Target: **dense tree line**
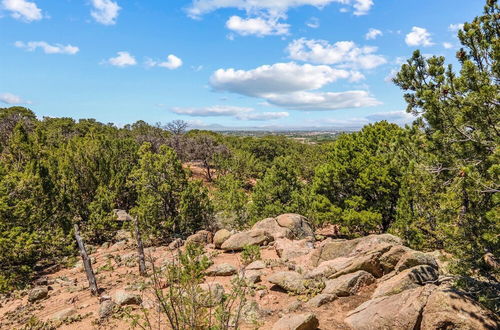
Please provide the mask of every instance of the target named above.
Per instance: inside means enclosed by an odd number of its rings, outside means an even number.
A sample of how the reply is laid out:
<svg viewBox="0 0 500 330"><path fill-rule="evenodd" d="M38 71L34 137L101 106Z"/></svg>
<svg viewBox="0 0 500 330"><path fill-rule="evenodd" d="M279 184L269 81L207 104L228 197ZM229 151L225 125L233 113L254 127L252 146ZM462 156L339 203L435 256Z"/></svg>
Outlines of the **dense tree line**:
<svg viewBox="0 0 500 330"><path fill-rule="evenodd" d="M165 125L150 125L142 121L120 128L90 120L75 121L69 118L37 118L31 110L20 107L0 108L0 292L21 286L31 279L36 270L75 253L75 245L72 238L72 224L77 221L87 242L98 244L111 239L118 228L113 209L125 209L137 218L148 242L167 242L176 237L185 237L199 229L218 226L244 228L263 218L289 212L303 213L317 226L330 223L339 225L343 236L348 237L387 232L399 235L412 247L425 250L443 249L457 256L456 271L466 275L473 275L498 286L499 268L484 256L498 256L500 252L499 136L500 112L499 86L500 72L500 11L496 0L488 0L484 15L465 25L458 35L463 47L457 53L460 70L445 65L444 57L425 57L417 51L403 66L393 81L404 90L409 112L416 116L413 125L403 128L385 121L366 126L358 132L342 134L333 141L317 144L302 143L282 136L252 137L227 136L202 130L187 131L185 122L177 121ZM194 179L186 164L196 165L203 169L204 181Z"/></svg>

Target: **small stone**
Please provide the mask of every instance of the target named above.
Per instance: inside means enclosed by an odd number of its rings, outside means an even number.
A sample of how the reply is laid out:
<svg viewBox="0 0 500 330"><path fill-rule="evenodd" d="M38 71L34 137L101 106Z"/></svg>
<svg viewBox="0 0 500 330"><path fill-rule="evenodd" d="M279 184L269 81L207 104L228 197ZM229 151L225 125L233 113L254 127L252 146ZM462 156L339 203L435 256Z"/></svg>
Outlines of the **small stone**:
<svg viewBox="0 0 500 330"><path fill-rule="evenodd" d="M117 304L121 306L128 305L140 305L142 302L142 298L137 294L121 290L116 292L115 296L115 300Z"/></svg>
<svg viewBox="0 0 500 330"><path fill-rule="evenodd" d="M62 321L76 314L77 314L77 310L75 308L71 307L63 310L57 313L53 316L53 319L58 321Z"/></svg>
<svg viewBox="0 0 500 330"><path fill-rule="evenodd" d="M312 313L304 313L306 314L290 315L285 315L278 321L273 325L273 330L315 330L319 327L319 322L316 316Z"/></svg>
<svg viewBox="0 0 500 330"><path fill-rule="evenodd" d="M316 308L321 306L327 303L334 301L338 297L334 294L318 294L307 302L307 305L310 307L314 307Z"/></svg>
<svg viewBox="0 0 500 330"><path fill-rule="evenodd" d="M302 302L298 301L294 301L285 308L285 312L288 313L292 313L298 310L303 306Z"/></svg>
<svg viewBox="0 0 500 330"><path fill-rule="evenodd" d="M237 273L237 269L233 266L227 263L223 263L223 264L214 265L208 268L205 272L208 276L229 276L233 275Z"/></svg>
<svg viewBox="0 0 500 330"><path fill-rule="evenodd" d="M48 295L48 288L46 287L35 287L29 292L28 297L28 301L32 303L46 298Z"/></svg>
<svg viewBox="0 0 500 330"><path fill-rule="evenodd" d="M117 305L116 303L111 300L106 300L102 302L99 309L99 317L102 318L106 318L110 316L114 313L114 310Z"/></svg>
<svg viewBox="0 0 500 330"><path fill-rule="evenodd" d="M266 267L266 265L264 261L260 260L255 260L257 261L254 261L245 267L245 270L258 270L265 269Z"/></svg>

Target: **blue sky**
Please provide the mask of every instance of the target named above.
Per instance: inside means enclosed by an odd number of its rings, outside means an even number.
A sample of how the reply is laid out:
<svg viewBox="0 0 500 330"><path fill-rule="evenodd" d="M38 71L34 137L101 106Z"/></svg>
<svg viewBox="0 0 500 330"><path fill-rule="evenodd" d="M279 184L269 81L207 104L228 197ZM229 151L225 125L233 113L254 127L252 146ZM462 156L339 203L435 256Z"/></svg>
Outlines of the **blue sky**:
<svg viewBox="0 0 500 330"><path fill-rule="evenodd" d="M0 106L23 105L32 109L39 116L91 118L120 125L142 120L152 123L183 119L196 126L217 124L230 127L274 126L279 127L352 127L383 119L401 123L409 121L401 91L388 80L415 48L426 54L444 55L454 64L454 55L459 46L455 31L461 23L471 20L482 12L484 0L197 0L193 1L159 0L138 1L116 0L0 0Z"/></svg>

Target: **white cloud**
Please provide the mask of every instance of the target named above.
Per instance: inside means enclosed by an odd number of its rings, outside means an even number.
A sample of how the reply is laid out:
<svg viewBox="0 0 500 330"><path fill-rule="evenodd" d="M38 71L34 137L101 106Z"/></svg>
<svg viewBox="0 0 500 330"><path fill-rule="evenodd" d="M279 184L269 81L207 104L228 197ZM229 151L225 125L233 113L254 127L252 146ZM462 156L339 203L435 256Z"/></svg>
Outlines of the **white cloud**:
<svg viewBox="0 0 500 330"><path fill-rule="evenodd" d="M247 96L263 98L269 104L292 109L315 110L332 110L345 108L371 106L381 104L366 91L328 92L312 92L340 79L351 79L360 73L337 69L324 65L315 65L307 64L299 65L293 62L287 63L278 63L271 65L264 65L252 70L219 69L210 77L210 84L215 90L232 92Z"/></svg>
<svg viewBox="0 0 500 330"><path fill-rule="evenodd" d="M151 59L147 59L146 62L146 66L151 67L157 66L159 67L163 67L172 70L176 69L182 66L183 62L180 58L172 54L171 54L167 56L167 61L161 62L155 61Z"/></svg>
<svg viewBox="0 0 500 330"><path fill-rule="evenodd" d="M434 44L433 42L432 44L431 34L424 28L414 26L413 28L412 26L412 32L408 33L406 36L405 41L408 46L430 46Z"/></svg>
<svg viewBox="0 0 500 330"><path fill-rule="evenodd" d="M374 113L376 114L367 115L366 118L371 121L380 121L384 120L392 122L399 122L408 123L415 119L416 118L412 115L404 111L391 111L393 112Z"/></svg>
<svg viewBox="0 0 500 330"><path fill-rule="evenodd" d="M38 48L42 49L44 53L49 54L66 54L73 55L79 52L79 48L75 46L70 45L54 44L52 45L44 41L31 41L26 43L21 41L16 41L14 44L16 47L25 49L28 51L34 51Z"/></svg>
<svg viewBox="0 0 500 330"><path fill-rule="evenodd" d="M461 29L463 29L464 24L456 23L458 24L451 24L448 26L448 30L452 32L456 32Z"/></svg>
<svg viewBox="0 0 500 330"><path fill-rule="evenodd" d="M37 7L36 3L24 0L2 0L2 9L9 11L13 18L29 22L40 20L43 18L42 11Z"/></svg>
<svg viewBox="0 0 500 330"><path fill-rule="evenodd" d="M311 92L303 91L284 94L270 94L266 96L266 100L271 104L287 108L301 110L335 110L340 109L364 107L380 105L381 103L365 91L355 90L356 91L336 92Z"/></svg>
<svg viewBox="0 0 500 330"><path fill-rule="evenodd" d="M29 104L32 102L24 100L20 97L20 96L9 93L3 93L1 94L0 95L0 102L11 105L14 104Z"/></svg>
<svg viewBox="0 0 500 330"><path fill-rule="evenodd" d="M320 22L318 18L316 17L311 17L306 23L307 26L311 28L319 28L320 26Z"/></svg>
<svg viewBox="0 0 500 330"><path fill-rule="evenodd" d="M387 62L383 56L375 54L377 47L358 47L353 41L342 41L331 44L324 40L311 40L302 38L293 41L288 45L287 49L290 58L297 60L306 61L319 64L336 64L345 67L368 69L374 68Z"/></svg>
<svg viewBox="0 0 500 330"><path fill-rule="evenodd" d="M366 15L373 5L373 0L279 0L275 1L267 0L194 0L192 4L187 10L189 16L195 18L214 11L225 8L235 8L246 11L248 13L253 13L265 11L269 13L285 13L291 8L308 5L313 6L318 8L322 8L332 3L336 3L353 6L355 15Z"/></svg>
<svg viewBox="0 0 500 330"><path fill-rule="evenodd" d="M226 23L226 27L231 30L243 36L252 35L261 36L259 37L270 35L284 35L289 33L290 24L281 23L278 21L281 17L273 17L267 18L263 17L249 18L242 18L238 16L231 16Z"/></svg>
<svg viewBox="0 0 500 330"><path fill-rule="evenodd" d="M220 69L214 72L210 79L211 86L216 90L233 92L249 96L259 96L270 93L285 93L306 90L312 90L320 88L327 84L335 81L339 79L348 79L351 75L350 71L335 69L326 65L316 65L306 64L300 65L293 62L287 63L278 63L271 65L264 65L251 70Z"/></svg>
<svg viewBox="0 0 500 330"><path fill-rule="evenodd" d="M368 32L365 35L365 39L369 40L373 40L377 38L378 36L382 36L383 34L384 33L380 30L374 28L370 28Z"/></svg>
<svg viewBox="0 0 500 330"><path fill-rule="evenodd" d="M104 62L107 63L111 65L121 67L132 66L137 64L137 62L134 56L132 56L129 52L123 51L119 51L121 52L118 52L116 57L109 58L109 59Z"/></svg>
<svg viewBox="0 0 500 330"><path fill-rule="evenodd" d="M399 69L393 68L384 79L384 81L388 83L392 83L392 79L396 77L396 75L399 71Z"/></svg>
<svg viewBox="0 0 500 330"><path fill-rule="evenodd" d="M270 120L283 118L289 116L289 112L264 112L260 113L255 111L253 108L233 106L219 105L214 106L197 108L187 108L175 107L170 110L176 114L200 117L227 116L235 118L239 120L253 120L257 121L264 120Z"/></svg>
<svg viewBox="0 0 500 330"><path fill-rule="evenodd" d="M454 47L452 43L446 42L445 43L444 41L443 46L445 49L450 49Z"/></svg>
<svg viewBox="0 0 500 330"><path fill-rule="evenodd" d="M91 16L99 23L106 25L112 25L116 24L116 20L118 16L119 11L121 8L116 2L109 0L90 0L94 10L91 11Z"/></svg>

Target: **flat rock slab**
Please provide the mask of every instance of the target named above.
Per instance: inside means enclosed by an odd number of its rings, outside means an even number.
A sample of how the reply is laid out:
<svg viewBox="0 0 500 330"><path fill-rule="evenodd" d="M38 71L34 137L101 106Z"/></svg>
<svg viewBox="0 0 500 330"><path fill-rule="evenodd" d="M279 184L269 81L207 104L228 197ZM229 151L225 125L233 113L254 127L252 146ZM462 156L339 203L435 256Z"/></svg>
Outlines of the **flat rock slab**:
<svg viewBox="0 0 500 330"><path fill-rule="evenodd" d="M361 270L354 273L347 274L331 280L327 281L323 293L329 294L333 294L337 296L348 296L356 294L362 287L369 285L375 282L375 278L369 273L365 271Z"/></svg>
<svg viewBox="0 0 500 330"><path fill-rule="evenodd" d="M279 272L273 274L267 279L270 283L274 284L287 291L287 292L291 292L295 293L300 294L306 291L305 281L302 275L296 272L292 271L285 271Z"/></svg>
<svg viewBox="0 0 500 330"><path fill-rule="evenodd" d="M406 290L418 287L422 285L436 281L439 275L437 270L435 268L428 265L420 265L412 268L407 269L396 275L378 284L378 285L373 295L373 298L395 294L399 293Z"/></svg>
<svg viewBox="0 0 500 330"><path fill-rule="evenodd" d="M218 264L210 266L205 272L207 276L229 276L233 275L237 273L237 271L236 267L235 267L230 264L226 263L221 263L223 264Z"/></svg>
<svg viewBox="0 0 500 330"><path fill-rule="evenodd" d="M317 318L314 314L310 313L304 313L306 314L288 315L284 316L273 325L272 330L314 330L318 328L319 322Z"/></svg>

